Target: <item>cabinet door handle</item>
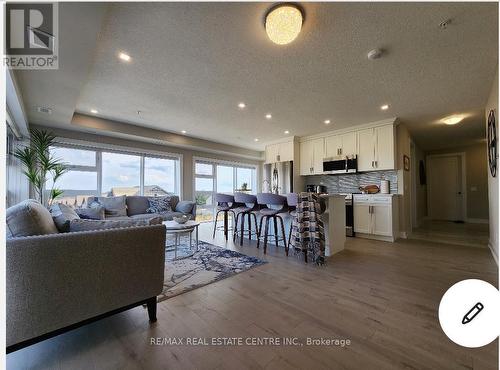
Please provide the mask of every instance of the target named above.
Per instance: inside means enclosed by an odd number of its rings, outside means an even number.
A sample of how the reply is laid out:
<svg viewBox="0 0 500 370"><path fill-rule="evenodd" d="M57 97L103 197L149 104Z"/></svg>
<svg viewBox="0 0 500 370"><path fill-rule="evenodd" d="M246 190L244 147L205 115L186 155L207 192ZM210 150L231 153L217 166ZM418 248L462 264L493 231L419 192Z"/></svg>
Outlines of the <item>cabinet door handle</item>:
<svg viewBox="0 0 500 370"><path fill-rule="evenodd" d="M371 166L372 164L372 169L374 166L374 161L372 161Z"/></svg>
<svg viewBox="0 0 500 370"><path fill-rule="evenodd" d="M378 167L378 161L375 161L375 167Z"/></svg>
<svg viewBox="0 0 500 370"><path fill-rule="evenodd" d="M342 154L342 148L339 148L339 154Z"/></svg>

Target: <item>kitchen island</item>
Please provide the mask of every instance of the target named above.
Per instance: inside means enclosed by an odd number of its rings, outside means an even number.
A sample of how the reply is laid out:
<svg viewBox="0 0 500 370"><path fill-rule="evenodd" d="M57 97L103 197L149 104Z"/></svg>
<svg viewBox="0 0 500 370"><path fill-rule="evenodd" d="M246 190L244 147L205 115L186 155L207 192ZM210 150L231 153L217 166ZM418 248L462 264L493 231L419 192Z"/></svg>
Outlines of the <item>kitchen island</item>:
<svg viewBox="0 0 500 370"><path fill-rule="evenodd" d="M325 256L331 256L343 250L345 246L346 236L346 216L345 195L335 194L323 194L319 196L325 201L326 206L326 210L321 216L324 224L325 236Z"/></svg>

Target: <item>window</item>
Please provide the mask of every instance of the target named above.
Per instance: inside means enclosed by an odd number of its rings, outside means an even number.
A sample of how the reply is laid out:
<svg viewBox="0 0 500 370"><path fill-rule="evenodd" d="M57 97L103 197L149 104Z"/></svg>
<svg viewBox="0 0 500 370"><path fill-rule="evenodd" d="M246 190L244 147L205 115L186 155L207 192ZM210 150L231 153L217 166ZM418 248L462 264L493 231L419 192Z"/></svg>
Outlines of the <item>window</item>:
<svg viewBox="0 0 500 370"><path fill-rule="evenodd" d="M139 156L118 153L104 152L102 154L102 194L107 196L136 195L140 195L141 193L140 185L141 169L141 157Z"/></svg>
<svg viewBox="0 0 500 370"><path fill-rule="evenodd" d="M76 206L80 206L86 202L87 197L100 195L105 196L135 195L158 196L173 194L180 194L180 157L165 157L115 151L103 149L91 149L62 145L52 147L50 150L53 155L64 160L70 169L56 182L56 187L64 191L63 195L57 199L57 201ZM48 179L46 186L47 190L51 190L53 183L52 179Z"/></svg>
<svg viewBox="0 0 500 370"><path fill-rule="evenodd" d="M244 191L250 193L255 193L257 181L256 176L256 167L251 165L243 165L199 159L195 161L195 180L194 187L195 198L197 205L197 220L204 221L209 221L213 220L214 214L214 197L216 193L227 193L232 194L236 191Z"/></svg>
<svg viewBox="0 0 500 370"><path fill-rule="evenodd" d="M97 153L95 150L77 149L66 147L51 147L50 151L55 157L64 161L69 168L69 171L62 175L56 182L56 187L64 192L58 199L57 197L57 201L70 205L77 206L84 204L89 196L95 196L99 194L98 179ZM46 184L46 188L49 192L53 186L53 179L49 178Z"/></svg>
<svg viewBox="0 0 500 370"><path fill-rule="evenodd" d="M176 187L176 161L172 159L145 157L144 160L144 195L151 196L158 196L168 194L178 194Z"/></svg>

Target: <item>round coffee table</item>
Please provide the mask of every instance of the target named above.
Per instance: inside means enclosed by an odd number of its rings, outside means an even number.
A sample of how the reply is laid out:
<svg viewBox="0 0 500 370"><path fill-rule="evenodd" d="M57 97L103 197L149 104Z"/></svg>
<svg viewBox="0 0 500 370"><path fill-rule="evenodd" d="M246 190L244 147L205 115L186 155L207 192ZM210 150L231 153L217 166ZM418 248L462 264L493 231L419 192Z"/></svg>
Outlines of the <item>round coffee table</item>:
<svg viewBox="0 0 500 370"><path fill-rule="evenodd" d="M193 230L195 233L195 244L196 248L191 254L181 257L184 258L189 257L198 251L199 238L198 237L198 228L201 223L194 221L190 220L183 224L180 224L175 221L164 221L163 223L166 227L166 234L169 235L170 234L175 236L175 241L174 245L170 246L166 246L168 251L174 250L174 259L177 259L177 248L178 250L180 236L184 234L189 234L189 242L190 250L192 250L192 238Z"/></svg>

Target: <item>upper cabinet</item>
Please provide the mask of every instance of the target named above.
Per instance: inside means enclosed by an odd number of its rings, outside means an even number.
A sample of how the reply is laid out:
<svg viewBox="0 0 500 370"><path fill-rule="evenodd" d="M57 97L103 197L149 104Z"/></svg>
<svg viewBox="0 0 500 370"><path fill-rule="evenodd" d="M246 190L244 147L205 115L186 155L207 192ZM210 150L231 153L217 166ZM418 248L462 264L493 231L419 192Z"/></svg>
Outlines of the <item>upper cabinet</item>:
<svg viewBox="0 0 500 370"><path fill-rule="evenodd" d="M325 156L325 141L322 137L317 139L309 140L300 143L300 175L306 175L321 174L323 171L323 160Z"/></svg>
<svg viewBox="0 0 500 370"><path fill-rule="evenodd" d="M396 156L395 149L396 137L395 120L388 123L382 122L364 125L356 129L354 126L350 131L344 130L339 130L337 135L335 132L326 134L320 138L304 138L300 143L300 174L305 175L322 174L322 162L324 158L343 157L357 155L357 161L358 171L362 172L366 171L389 170L396 169ZM266 162L267 160L267 150L266 152Z"/></svg>
<svg viewBox="0 0 500 370"><path fill-rule="evenodd" d="M329 158L339 156L351 156L357 154L357 147L356 132L348 132L348 133L336 135L329 136L325 138L325 158Z"/></svg>
<svg viewBox="0 0 500 370"><path fill-rule="evenodd" d="M358 146L358 171L390 170L396 168L395 143L395 127L391 124L362 130L358 131L358 138L357 142Z"/></svg>
<svg viewBox="0 0 500 370"><path fill-rule="evenodd" d="M294 159L294 144L293 140L291 141L285 142L267 145L265 152L265 164L271 163L291 161L295 160Z"/></svg>

